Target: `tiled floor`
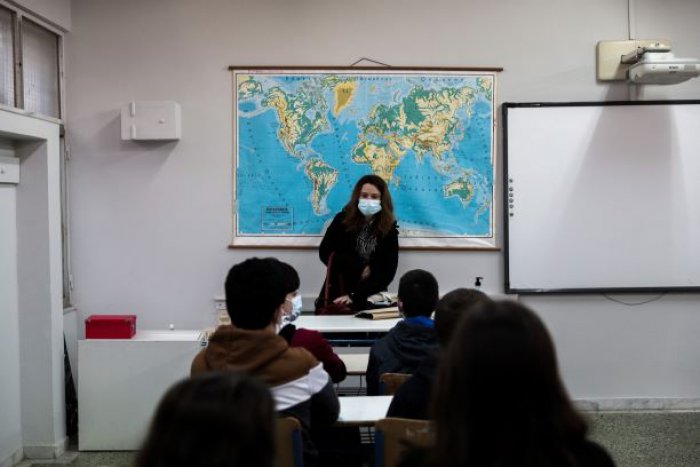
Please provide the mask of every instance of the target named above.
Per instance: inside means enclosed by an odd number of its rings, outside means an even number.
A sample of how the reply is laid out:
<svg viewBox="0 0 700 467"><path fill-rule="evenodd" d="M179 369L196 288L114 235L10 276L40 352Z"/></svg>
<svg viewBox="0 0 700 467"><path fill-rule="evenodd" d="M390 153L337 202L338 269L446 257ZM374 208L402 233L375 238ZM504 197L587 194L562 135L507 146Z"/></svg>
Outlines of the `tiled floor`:
<svg viewBox="0 0 700 467"><path fill-rule="evenodd" d="M611 453L619 467L700 467L700 412L605 412L603 413L589 413L588 417L591 422L592 438L600 443ZM83 452L63 460L63 465L74 467L131 467L135 456L134 452ZM21 467L56 467L56 463L31 463L24 461Z"/></svg>
<svg viewBox="0 0 700 467"><path fill-rule="evenodd" d="M618 467L700 467L700 412L630 412L624 413L602 412L589 415L592 431L592 438L603 444L616 460Z"/></svg>

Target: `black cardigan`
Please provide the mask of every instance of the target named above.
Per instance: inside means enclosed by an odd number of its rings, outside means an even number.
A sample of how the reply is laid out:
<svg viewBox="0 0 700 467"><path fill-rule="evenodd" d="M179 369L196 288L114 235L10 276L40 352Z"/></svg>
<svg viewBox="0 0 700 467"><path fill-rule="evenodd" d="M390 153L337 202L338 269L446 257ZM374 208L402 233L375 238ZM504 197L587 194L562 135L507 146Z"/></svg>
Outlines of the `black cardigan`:
<svg viewBox="0 0 700 467"><path fill-rule="evenodd" d="M396 222L388 234L378 238L377 245L368 262L358 255L356 248L358 232L348 232L342 222L346 214L342 210L333 220L326 232L319 248L319 255L322 262L327 265L331 253L335 253L332 262L330 299L347 294L352 298L354 309L365 309L367 297L386 289L395 277L398 261L398 231ZM367 264L370 268L370 276L363 280L360 279L362 271ZM324 295L324 286L318 298L323 301ZM340 282L340 276L342 276L342 288Z"/></svg>

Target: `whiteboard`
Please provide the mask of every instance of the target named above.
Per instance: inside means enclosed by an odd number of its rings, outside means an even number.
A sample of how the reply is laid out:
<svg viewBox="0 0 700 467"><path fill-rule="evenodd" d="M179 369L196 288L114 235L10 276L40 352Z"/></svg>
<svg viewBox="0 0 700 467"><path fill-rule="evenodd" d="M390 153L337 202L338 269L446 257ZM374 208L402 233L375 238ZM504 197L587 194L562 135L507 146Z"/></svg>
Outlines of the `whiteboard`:
<svg viewBox="0 0 700 467"><path fill-rule="evenodd" d="M558 104L504 104L505 254L506 292L513 293L700 291L700 101L574 103Z"/></svg>

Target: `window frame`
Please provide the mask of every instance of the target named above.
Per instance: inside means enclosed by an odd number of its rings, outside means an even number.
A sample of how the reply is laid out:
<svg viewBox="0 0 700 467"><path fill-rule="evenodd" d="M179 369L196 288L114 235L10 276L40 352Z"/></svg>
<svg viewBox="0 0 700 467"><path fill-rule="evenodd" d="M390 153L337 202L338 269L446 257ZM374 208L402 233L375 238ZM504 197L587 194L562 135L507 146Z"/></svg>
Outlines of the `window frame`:
<svg viewBox="0 0 700 467"><path fill-rule="evenodd" d="M23 21L27 21L56 35L57 41L58 93L58 118L38 113L32 113L33 116L39 118L58 123L64 123L66 114L65 97L65 55L64 51L65 37L65 31L34 15L28 13L22 9L6 0L0 0L0 7L13 13L13 26L14 82L14 93L15 101L13 106L0 104L1 109L28 114L24 106L24 91L22 27Z"/></svg>
<svg viewBox="0 0 700 467"><path fill-rule="evenodd" d="M11 53L12 51L12 72L13 88L12 97L14 105L4 104L0 103L0 107L10 107L14 108L17 103L17 85L18 75L17 77L18 69L17 70L18 62L17 49L18 31L17 12L0 2L0 9L10 14L11 22L12 46Z"/></svg>
<svg viewBox="0 0 700 467"><path fill-rule="evenodd" d="M56 71L57 101L57 105L58 117L42 114L38 112L33 112L34 114L63 121L64 112L62 107L63 99L62 95L63 91L62 82L62 35L48 28L33 18L26 16L19 25L19 32L21 60L20 67L22 93L21 95L22 109L26 110L24 99L24 90L25 86L24 75L24 24L31 23L33 27L42 29L56 36L56 55L54 63Z"/></svg>
<svg viewBox="0 0 700 467"><path fill-rule="evenodd" d="M0 0L0 7L12 13L13 23L12 31L13 37L14 93L14 105L0 104L0 109L21 114L30 114L35 118L51 121L60 125L60 154L61 216L63 287L63 305L64 311L73 309L72 298L73 280L72 282L70 221L69 196L69 176L70 146L65 123L66 116L65 81L65 53L64 48L66 31L26 11L17 5L6 0ZM58 118L38 113L33 113L25 110L24 103L23 34L22 27L25 20L56 35L57 41L57 55L56 59L58 86Z"/></svg>

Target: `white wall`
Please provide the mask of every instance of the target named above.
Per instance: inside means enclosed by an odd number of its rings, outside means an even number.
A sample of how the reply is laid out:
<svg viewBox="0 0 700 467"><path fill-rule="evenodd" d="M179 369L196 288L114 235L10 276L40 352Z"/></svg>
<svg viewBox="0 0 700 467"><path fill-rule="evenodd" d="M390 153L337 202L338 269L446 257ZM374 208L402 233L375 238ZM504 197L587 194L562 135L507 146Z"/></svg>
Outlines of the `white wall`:
<svg viewBox="0 0 700 467"><path fill-rule="evenodd" d="M316 294L325 273L313 250L228 250L231 227L232 89L228 65L348 65L362 57L405 66L504 66L498 85L498 101L562 101L627 99L631 92L625 84L597 84L595 78L595 47L598 40L627 38L627 0L516 0L493 2L482 0L382 0L339 1L221 0L201 4L184 0L154 2L73 0L73 30L68 36L68 129L73 151L71 169L74 299L82 318L93 313L137 313L140 328L163 328L172 322L179 328L197 328L214 323L212 297L223 294L222 284L226 271L234 263L252 255L274 255L294 265L301 273L303 294ZM697 295L673 296L639 307L622 306L598 296L540 297L523 299L542 313L556 338L566 379L575 396L584 398L645 397L700 398L700 371L689 371L700 358L700 344L691 331L700 327ZM472 284L474 276L483 276L486 291L503 291L503 257L501 252L406 252L401 253L398 274L419 266L434 272L443 291ZM700 2L684 0L634 2L633 26L638 37L669 37L679 54L700 57L700 32L693 21L700 16ZM120 141L119 107L130 100L177 100L183 107L183 139L177 143L149 144ZM688 83L644 92L644 98L700 98L700 78Z"/></svg>
<svg viewBox="0 0 700 467"><path fill-rule="evenodd" d="M0 425L0 467L6 460L9 465L11 458L22 451L22 443L20 376L19 320L18 303L16 199L16 184L0 184L0 340L2 347L0 354L0 372L3 376L0 380L0 411L2 418ZM4 138L0 138L0 156L14 157L15 153L12 141Z"/></svg>

